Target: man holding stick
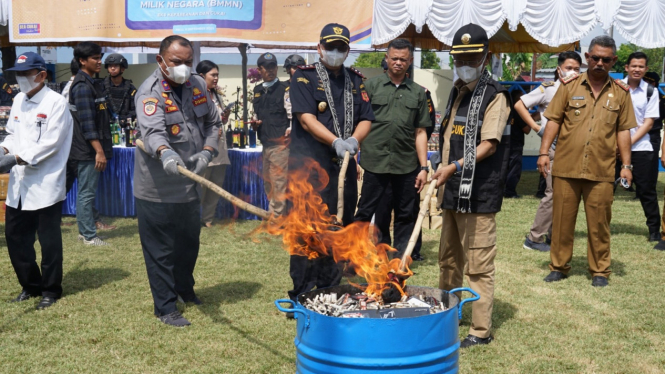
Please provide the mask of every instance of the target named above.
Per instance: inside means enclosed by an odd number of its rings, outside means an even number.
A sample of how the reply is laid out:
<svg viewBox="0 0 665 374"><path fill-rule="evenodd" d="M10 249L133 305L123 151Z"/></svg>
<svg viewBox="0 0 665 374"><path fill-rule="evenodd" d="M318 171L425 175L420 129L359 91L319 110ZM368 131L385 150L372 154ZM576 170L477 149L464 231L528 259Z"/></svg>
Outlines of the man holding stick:
<svg viewBox="0 0 665 374"><path fill-rule="evenodd" d="M134 189L140 237L154 304L154 314L165 324L177 327L187 326L191 323L182 316L176 307L176 300L201 304L194 291L194 280L193 273L199 250L201 186L181 176L177 166L184 166L200 176L217 152L218 142L217 136L221 118L201 76L191 74L193 51L190 41L174 34L162 40L157 58L158 67L148 79L143 82L135 96L138 125L145 151L137 151L135 160Z"/></svg>
<svg viewBox="0 0 665 374"><path fill-rule="evenodd" d="M496 214L501 208L508 163L510 131L510 100L507 90L493 79L485 67L491 59L487 34L483 28L474 24L467 24L458 30L453 39L452 53L458 78L451 92L442 124L441 165L433 177L439 186L446 187L438 193L442 200L442 228L439 255L440 278L439 289L448 290L463 286L463 272L467 275L470 287L480 294L480 300L473 303L471 328L468 335L461 343L462 348L489 343L494 339L491 335L495 266L494 261L497 252L496 237Z"/></svg>

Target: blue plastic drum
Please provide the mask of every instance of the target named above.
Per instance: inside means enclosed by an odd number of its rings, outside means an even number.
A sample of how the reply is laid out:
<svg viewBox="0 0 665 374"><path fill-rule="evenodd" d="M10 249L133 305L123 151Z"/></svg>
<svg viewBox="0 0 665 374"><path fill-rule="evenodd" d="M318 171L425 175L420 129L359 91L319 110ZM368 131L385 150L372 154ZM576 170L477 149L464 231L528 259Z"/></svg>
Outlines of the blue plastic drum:
<svg viewBox="0 0 665 374"><path fill-rule="evenodd" d="M426 374L457 373L459 349L458 322L462 314L462 305L467 302L478 300L480 296L471 289L465 288L454 289L449 292L434 288L407 286L405 291L411 295L432 296L442 301L448 310L439 313L409 318L386 319L360 318L343 318L326 316L305 308L301 303L308 298L313 299L319 293L355 294L358 290L349 284L302 293L296 303L288 299L276 300L275 304L281 312L294 312L297 320L297 333L294 341L297 352L296 373L303 374L320 374L413 373ZM460 302L454 292L467 291L475 296ZM284 308L280 304L290 304L291 308Z"/></svg>

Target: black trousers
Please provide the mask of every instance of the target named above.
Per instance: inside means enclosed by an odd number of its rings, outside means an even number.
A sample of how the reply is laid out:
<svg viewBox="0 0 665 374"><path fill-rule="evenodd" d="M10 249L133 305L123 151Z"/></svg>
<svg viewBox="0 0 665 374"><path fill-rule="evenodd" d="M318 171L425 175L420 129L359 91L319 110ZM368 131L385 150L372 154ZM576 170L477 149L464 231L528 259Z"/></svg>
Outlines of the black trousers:
<svg viewBox="0 0 665 374"><path fill-rule="evenodd" d="M395 210L394 227L394 246L398 251L397 255L401 255L406 248L411 234L414 228L417 215L417 211L413 207L418 204L417 192L414 187L416 178L420 170L418 168L411 172L406 174L378 174L365 170L361 196L355 217L355 221L369 222L375 214L384 197L385 191L388 186L392 186L392 202L389 206ZM388 221L390 217L388 213Z"/></svg>
<svg viewBox="0 0 665 374"><path fill-rule="evenodd" d="M136 205L139 233L150 286L154 302L154 313L158 316L168 314L177 310L176 303L178 294L186 300L195 297L193 273L199 252L200 218L200 200L186 203L160 203L143 200L136 198Z"/></svg>
<svg viewBox="0 0 665 374"><path fill-rule="evenodd" d="M521 178L522 166L522 158L523 148L511 150L510 155L509 153L508 170L504 191L504 196L508 197L512 197L517 196L516 188Z"/></svg>
<svg viewBox="0 0 665 374"><path fill-rule="evenodd" d="M60 224L62 212L62 201L48 207L33 211L22 210L20 201L17 209L6 206L5 235L10 259L20 284L24 290L33 295L40 295L55 298L60 298L62 294L63 263L63 248ZM34 245L36 239L35 234L37 234L41 248L41 272L36 260L36 255Z"/></svg>
<svg viewBox="0 0 665 374"><path fill-rule="evenodd" d="M290 259L290 273L293 283L293 289L287 292L290 298L295 301L299 294L310 291L315 288L324 288L339 285L342 277L342 264L336 264L332 256L324 256L314 260L310 260L305 256L292 255ZM322 177L317 170L311 168L306 159L295 153L291 153L289 160L289 172L307 167L309 177L308 182L317 190L324 204L326 204L331 215L337 214L339 165L331 160L316 160L329 178ZM344 211L342 219L345 226L352 223L358 195L356 161L351 157L346 174L344 189ZM287 209L292 209L292 204L287 201ZM324 180L328 178L328 183L324 185Z"/></svg>
<svg viewBox="0 0 665 374"><path fill-rule="evenodd" d="M634 151L630 153L633 166L633 181L637 186L638 191L637 195L640 200L646 219L646 224L650 233L660 232L660 215L658 201L658 195L656 189L658 173L654 173L654 158L658 158L656 153L652 151ZM615 173L616 178L620 177L621 163L620 159L617 159Z"/></svg>
<svg viewBox="0 0 665 374"><path fill-rule="evenodd" d="M377 208L374 218L374 223L375 227L378 231L378 243L383 243L392 246L390 227L392 213L394 209L393 200L392 186L388 185L385 190L383 197ZM415 246L412 253L412 256L419 255L422 247L422 229L421 229ZM416 219L420 208L418 194L416 196L416 204L414 204Z"/></svg>

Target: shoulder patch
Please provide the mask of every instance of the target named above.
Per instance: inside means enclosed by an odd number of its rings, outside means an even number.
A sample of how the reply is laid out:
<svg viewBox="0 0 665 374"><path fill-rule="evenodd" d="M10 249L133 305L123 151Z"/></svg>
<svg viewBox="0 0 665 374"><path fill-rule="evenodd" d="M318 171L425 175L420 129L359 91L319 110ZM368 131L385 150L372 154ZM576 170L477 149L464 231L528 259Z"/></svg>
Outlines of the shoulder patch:
<svg viewBox="0 0 665 374"><path fill-rule="evenodd" d="M144 108L144 112L147 116L151 116L152 115L156 112L158 100L155 98L150 97L143 100Z"/></svg>
<svg viewBox="0 0 665 374"><path fill-rule="evenodd" d="M312 64L308 65L301 65L297 66L298 69L303 70L308 70L315 69L315 66Z"/></svg>
<svg viewBox="0 0 665 374"><path fill-rule="evenodd" d="M546 87L553 86L554 84L554 82L552 81L546 81L548 82L543 82L541 85L541 86Z"/></svg>
<svg viewBox="0 0 665 374"><path fill-rule="evenodd" d="M628 92L630 88L630 86L626 83L621 80L622 79L617 79L613 81L621 88L625 91Z"/></svg>
<svg viewBox="0 0 665 374"><path fill-rule="evenodd" d="M572 81L578 78L579 76L579 74L574 74L574 75L566 77L567 78L560 78L560 81L564 84L570 83Z"/></svg>
<svg viewBox="0 0 665 374"><path fill-rule="evenodd" d="M297 80L297 82L301 82L305 84L309 84L309 80L303 77L298 77Z"/></svg>
<svg viewBox="0 0 665 374"><path fill-rule="evenodd" d="M362 78L366 78L365 77L360 71L353 67L349 67L348 69L356 74Z"/></svg>

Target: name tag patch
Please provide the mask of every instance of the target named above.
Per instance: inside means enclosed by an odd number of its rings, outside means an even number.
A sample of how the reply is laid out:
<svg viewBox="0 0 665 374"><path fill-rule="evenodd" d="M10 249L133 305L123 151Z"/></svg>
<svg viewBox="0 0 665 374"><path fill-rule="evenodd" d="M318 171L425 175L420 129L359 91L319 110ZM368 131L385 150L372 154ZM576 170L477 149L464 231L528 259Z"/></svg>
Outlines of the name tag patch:
<svg viewBox="0 0 665 374"><path fill-rule="evenodd" d="M197 98L195 97L193 101L194 106L197 106L203 104L207 102L207 98L204 94L203 97Z"/></svg>
<svg viewBox="0 0 665 374"><path fill-rule="evenodd" d="M174 112L178 110L178 107L174 105L169 105L165 107L165 112L168 113Z"/></svg>
<svg viewBox="0 0 665 374"><path fill-rule="evenodd" d="M583 96L574 96L573 95L572 100L583 100L586 98Z"/></svg>

